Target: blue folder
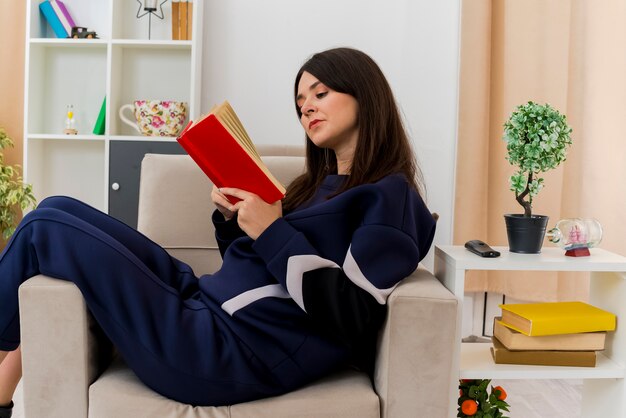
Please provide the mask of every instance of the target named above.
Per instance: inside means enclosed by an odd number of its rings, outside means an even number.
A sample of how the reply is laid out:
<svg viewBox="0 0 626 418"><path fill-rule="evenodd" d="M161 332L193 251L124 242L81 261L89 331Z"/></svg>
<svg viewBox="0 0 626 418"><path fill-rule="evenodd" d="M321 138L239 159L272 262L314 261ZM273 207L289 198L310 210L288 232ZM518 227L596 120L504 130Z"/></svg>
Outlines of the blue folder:
<svg viewBox="0 0 626 418"><path fill-rule="evenodd" d="M66 38L70 35L66 31L51 5L49 1L45 1L39 4L40 10L50 25L53 30L55 34L58 38Z"/></svg>

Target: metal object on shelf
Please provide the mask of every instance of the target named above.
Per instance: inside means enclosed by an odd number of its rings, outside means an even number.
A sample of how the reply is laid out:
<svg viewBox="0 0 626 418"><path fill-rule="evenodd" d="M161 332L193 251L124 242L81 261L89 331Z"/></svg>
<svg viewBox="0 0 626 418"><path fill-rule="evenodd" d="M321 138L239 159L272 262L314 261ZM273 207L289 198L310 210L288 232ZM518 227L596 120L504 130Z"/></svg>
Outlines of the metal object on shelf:
<svg viewBox="0 0 626 418"><path fill-rule="evenodd" d="M152 14L161 20L165 19L162 7L168 0L163 0L160 4L158 0L136 0L139 4L139 6L136 17L138 20L148 14L148 39L151 40L151 20ZM159 9L160 13L156 11Z"/></svg>

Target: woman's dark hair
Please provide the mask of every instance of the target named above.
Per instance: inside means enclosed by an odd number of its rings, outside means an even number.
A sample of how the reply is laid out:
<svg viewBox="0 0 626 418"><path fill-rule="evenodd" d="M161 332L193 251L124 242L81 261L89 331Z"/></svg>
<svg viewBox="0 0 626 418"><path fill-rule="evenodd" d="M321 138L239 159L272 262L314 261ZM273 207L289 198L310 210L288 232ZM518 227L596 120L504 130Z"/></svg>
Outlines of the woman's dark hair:
<svg viewBox="0 0 626 418"><path fill-rule="evenodd" d="M389 84L379 67L366 53L350 48L335 48L315 54L303 65L296 76L294 90L294 102L298 92L298 87L302 74L306 71L332 90L353 96L358 104L358 120L359 135L348 179L338 193L358 185L375 182L390 174L402 173L414 189L419 192L423 190L423 181ZM334 153L316 146L307 135L306 140L306 172L291 182L282 205L287 212L293 209L310 199L326 176L337 172L337 165ZM296 103L296 109L299 119L302 113Z"/></svg>

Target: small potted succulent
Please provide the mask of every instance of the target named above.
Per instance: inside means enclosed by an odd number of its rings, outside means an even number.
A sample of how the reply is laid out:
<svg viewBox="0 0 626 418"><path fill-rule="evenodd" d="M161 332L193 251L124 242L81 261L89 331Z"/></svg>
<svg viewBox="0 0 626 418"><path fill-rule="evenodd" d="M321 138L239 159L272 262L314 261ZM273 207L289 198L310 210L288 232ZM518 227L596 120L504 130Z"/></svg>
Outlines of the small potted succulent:
<svg viewBox="0 0 626 418"><path fill-rule="evenodd" d="M505 214L505 219L510 251L518 253L540 253L548 220L548 216L532 214L533 199L543 187L544 180L539 174L555 168L566 160L566 151L572 142L570 135L572 131L566 120L566 116L560 113L548 104L540 105L530 101L528 103L518 106L505 123L503 139L507 142L507 160L518 169L510 178L510 190L514 192L517 201L524 209L524 214Z"/></svg>
<svg viewBox="0 0 626 418"><path fill-rule="evenodd" d="M36 201L33 195L31 185L24 184L19 173L19 166L15 165L11 166L4 163L4 155L1 151L7 147L13 147L13 141L7 135L4 129L0 127L0 230L2 236L0 241L8 240L13 233L16 227L18 212L19 209L24 210L35 205Z"/></svg>

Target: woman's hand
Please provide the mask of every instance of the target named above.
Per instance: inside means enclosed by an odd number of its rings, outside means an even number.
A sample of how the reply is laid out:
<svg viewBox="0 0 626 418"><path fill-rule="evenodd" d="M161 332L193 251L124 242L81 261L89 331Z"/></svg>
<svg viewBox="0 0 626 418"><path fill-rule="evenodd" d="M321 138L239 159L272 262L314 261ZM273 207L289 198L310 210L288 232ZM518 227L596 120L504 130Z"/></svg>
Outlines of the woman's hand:
<svg viewBox="0 0 626 418"><path fill-rule="evenodd" d="M223 195L233 196L241 200L235 204L224 207L233 214L236 212L238 215L237 221L240 228L250 237L255 240L260 236L263 231L277 219L282 217L282 203L280 200L272 204L268 204L257 195L240 189L232 188L222 188L218 191Z"/></svg>
<svg viewBox="0 0 626 418"><path fill-rule="evenodd" d="M223 193L221 193L219 189L214 184L211 194L211 199L220 213L224 216L225 220L231 220L235 213L227 208L233 206L228 200Z"/></svg>

